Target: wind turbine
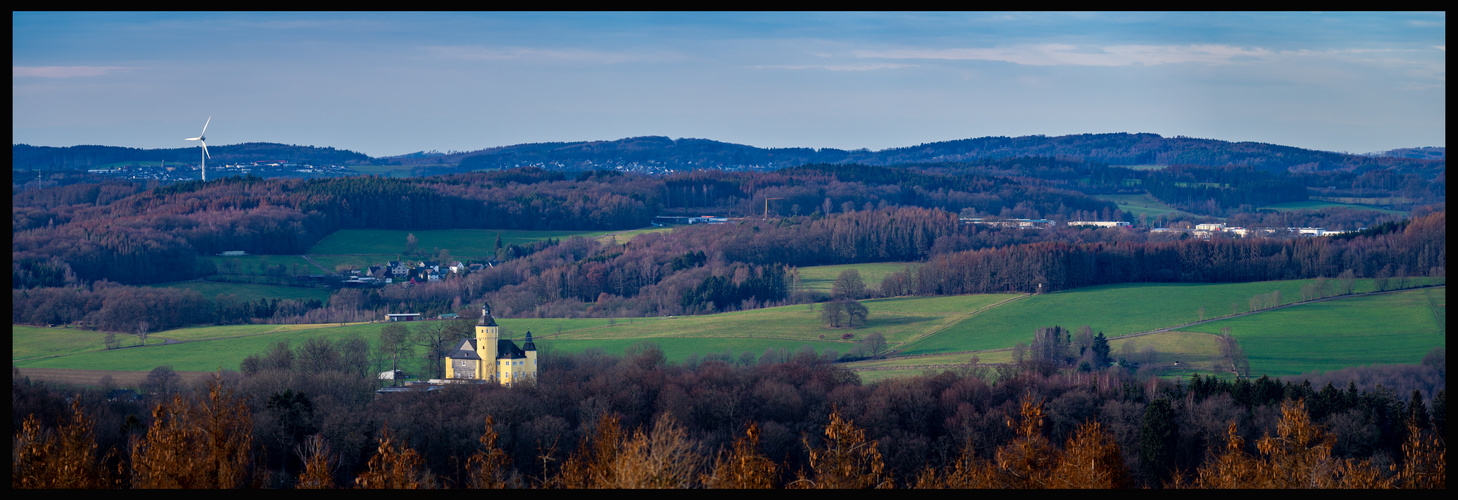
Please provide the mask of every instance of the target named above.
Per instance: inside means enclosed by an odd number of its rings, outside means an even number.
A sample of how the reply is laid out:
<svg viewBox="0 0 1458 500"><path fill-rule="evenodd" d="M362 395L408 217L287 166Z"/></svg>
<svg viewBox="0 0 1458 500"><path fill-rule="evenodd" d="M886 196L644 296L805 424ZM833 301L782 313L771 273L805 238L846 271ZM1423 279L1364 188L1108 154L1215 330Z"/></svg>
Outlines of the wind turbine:
<svg viewBox="0 0 1458 500"><path fill-rule="evenodd" d="M187 138L184 140L193 141L199 141L202 153L201 157L202 159L202 180L206 182L206 177L205 160L210 157L207 150L205 142L205 133L207 126L210 122L210 116L205 123L202 133L197 137L191 138Z"/></svg>

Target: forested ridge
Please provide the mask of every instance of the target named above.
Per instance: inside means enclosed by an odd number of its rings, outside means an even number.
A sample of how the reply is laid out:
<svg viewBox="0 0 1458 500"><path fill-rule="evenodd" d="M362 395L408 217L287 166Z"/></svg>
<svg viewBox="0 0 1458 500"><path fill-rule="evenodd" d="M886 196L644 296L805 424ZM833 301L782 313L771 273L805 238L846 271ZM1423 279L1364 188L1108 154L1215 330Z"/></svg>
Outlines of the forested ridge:
<svg viewBox="0 0 1458 500"><path fill-rule="evenodd" d="M90 145L63 147L37 146L15 143L12 147L12 169L41 170L80 169L94 168L113 163L141 161L164 161L186 164L200 161L200 148L193 147L153 149ZM359 164L371 162L370 157L361 153L329 147L298 146L273 143L243 143L227 145L213 145L209 149L210 160L219 162L288 161L296 163L322 165L335 164Z"/></svg>
<svg viewBox="0 0 1458 500"><path fill-rule="evenodd" d="M682 365L669 364L655 346L641 343L621 358L588 353L544 355L538 380L513 387L475 384L377 396L365 360L374 356L358 337L337 342L314 337L295 347L283 342L256 356L239 372L221 372L205 386L183 387L165 367L151 372L138 399L109 397L111 387L75 388L12 378L12 488L927 488L1445 488L1445 355L1437 349L1416 366L1361 368L1374 385L1332 381L1192 377L1182 380L1139 379L1118 368L1048 375L1031 363L982 365L973 360L958 369L863 385L855 374L808 351L716 356Z"/></svg>
<svg viewBox="0 0 1458 500"><path fill-rule="evenodd" d="M409 179L366 177L303 180L244 177L143 188L130 183L83 183L16 191L13 208L13 322L35 324L80 323L132 332L143 317L126 320L124 311L153 311L165 304L210 302L177 290L131 293L125 285L179 281L217 274L210 260L198 257L233 250L269 255L298 255L339 229L628 229L646 226L655 214L750 214L734 224L682 227L669 236L646 233L628 244L603 245L587 240L543 246L474 275L406 289L340 290L324 305L285 300L245 306L210 296L215 305L147 322L157 329L194 323L358 321L395 308L437 315L483 299L500 305L502 314L557 317L697 314L818 300L813 294L797 294L795 267L891 261L927 262L914 273L872 285L872 295L940 294L1056 290L1107 283L1240 281L1332 277L1349 269L1359 277L1443 275L1445 257L1443 212L1419 211L1401 235L1370 233L1354 239L1162 241L1148 232L1061 227L1035 231L959 224L958 216L1100 220L1133 219L1112 204L1076 190L1135 181L1194 196L1215 211L1252 203L1251 196L1292 197L1306 180L1245 168L1175 167L1162 172L1144 172L1058 158L1013 158L980 164L946 163L915 168L816 164L759 173L706 170L660 176L602 171L569 173L532 168ZM1280 227L1298 223L1335 223L1350 227L1393 218L1380 213L1336 209L1309 213L1241 213L1231 221ZM1385 177L1362 174L1354 180L1383 186ZM674 260L694 252L704 256L688 266Z"/></svg>
<svg viewBox="0 0 1458 500"><path fill-rule="evenodd" d="M703 139L652 136L603 141L523 144L441 156L416 161L455 163L469 169L538 166L563 170L585 170L631 164L651 164L679 170L706 168L768 170L813 163L884 165L949 162L978 162L1018 157L1067 157L1113 165L1194 164L1213 166L1244 165L1267 171L1360 171L1387 169L1430 174L1443 170L1444 160L1423 160L1356 155L1253 142L1233 142L1183 137L1164 137L1148 133L1111 133L1056 136L985 137L928 143L877 151L824 148L762 148Z"/></svg>

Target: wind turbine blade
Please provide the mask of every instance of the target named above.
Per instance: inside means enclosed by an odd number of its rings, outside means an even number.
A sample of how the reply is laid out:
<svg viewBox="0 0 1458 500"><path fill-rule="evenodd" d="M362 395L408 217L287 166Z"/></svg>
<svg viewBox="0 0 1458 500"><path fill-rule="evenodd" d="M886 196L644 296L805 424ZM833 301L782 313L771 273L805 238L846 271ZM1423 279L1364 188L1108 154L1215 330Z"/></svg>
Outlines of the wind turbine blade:
<svg viewBox="0 0 1458 500"><path fill-rule="evenodd" d="M208 152L205 142L200 142L201 146L203 150L204 155L208 158L210 158L210 154Z"/></svg>
<svg viewBox="0 0 1458 500"><path fill-rule="evenodd" d="M210 124L210 116L205 123L205 125L202 132L199 137L201 137L205 135L206 127L207 129L208 124Z"/></svg>

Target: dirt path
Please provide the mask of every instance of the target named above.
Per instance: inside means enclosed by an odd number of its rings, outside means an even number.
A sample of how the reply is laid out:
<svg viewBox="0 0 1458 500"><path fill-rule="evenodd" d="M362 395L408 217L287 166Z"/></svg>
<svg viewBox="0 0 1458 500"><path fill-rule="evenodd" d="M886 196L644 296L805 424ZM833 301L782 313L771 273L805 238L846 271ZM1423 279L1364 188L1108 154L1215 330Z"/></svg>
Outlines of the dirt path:
<svg viewBox="0 0 1458 500"><path fill-rule="evenodd" d="M307 255L300 255L303 259L321 270L326 273L333 273L333 271L325 268L321 265L316 262L311 258Z"/></svg>

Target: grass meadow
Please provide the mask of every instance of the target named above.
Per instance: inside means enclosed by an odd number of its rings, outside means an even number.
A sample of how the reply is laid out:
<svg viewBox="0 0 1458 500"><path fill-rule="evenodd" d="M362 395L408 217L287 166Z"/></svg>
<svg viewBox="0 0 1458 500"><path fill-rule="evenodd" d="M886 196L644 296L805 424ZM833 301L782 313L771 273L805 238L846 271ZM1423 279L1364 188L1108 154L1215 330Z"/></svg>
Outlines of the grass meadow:
<svg viewBox="0 0 1458 500"><path fill-rule="evenodd" d="M597 349L616 356L644 340L658 345L670 362L681 362L693 355L728 354L736 358L747 352L758 358L768 349L782 349L791 355L803 347L845 354L869 333L880 332L899 353L924 355L851 363L869 381L955 367L976 352L982 363L1008 362L1013 344L1030 341L1035 327L1059 325L1071 329L1086 324L1111 336L1175 327L1180 330L1110 340L1114 353L1137 353L1151 346L1156 352L1152 359L1134 358L1145 364L1168 365L1180 360L1181 374L1209 371L1216 347L1214 334L1229 326L1250 358L1253 373L1287 376L1311 371L1379 363L1414 363L1434 347L1443 347L1445 288L1439 287L1376 295L1339 298L1190 325L1198 319L1198 307L1207 307L1207 319L1229 314L1232 301L1243 314L1249 296L1281 289L1286 304L1300 299L1300 287L1313 280L1225 284L1139 284L1092 287L1042 295L999 294L934 297L898 297L863 301L871 313L867 326L855 329L832 329L821 326L818 306L796 305L701 316L608 319L498 318L504 337L520 341L529 329L542 355ZM265 351L272 343L285 340L295 344L312 335L338 340L356 334L374 344L384 323L339 325L239 325L195 327L152 333L145 348L103 349L101 332L62 328L13 327L12 358L16 367L146 371L164 363L180 371L235 369L245 356ZM1357 280L1356 292L1372 291L1372 280ZM123 346L136 345L136 336L121 335ZM420 370L420 359L408 361L406 370Z"/></svg>
<svg viewBox="0 0 1458 500"><path fill-rule="evenodd" d="M1174 283L1121 284L1081 288L1034 296L1019 300L964 320L936 335L904 346L905 354L925 354L941 352L1005 348L1031 339L1036 327L1059 326L1075 330L1084 324L1111 337L1183 325L1201 320L1199 310L1204 307L1205 320L1249 311L1249 299L1255 295L1280 290L1283 304L1301 300L1301 288L1315 280L1289 280L1265 282L1198 284ZM1373 279L1359 279L1354 281L1354 294L1374 290ZM1434 281L1428 278L1412 279L1414 283Z"/></svg>
<svg viewBox="0 0 1458 500"><path fill-rule="evenodd" d="M1369 205L1354 204L1315 200L1306 200L1269 205L1259 208L1280 211L1303 210L1318 210L1328 208L1347 208L1365 210L1371 210L1394 215L1405 215L1405 212L1387 209Z"/></svg>
<svg viewBox="0 0 1458 500"><path fill-rule="evenodd" d="M879 289L882 280L889 274L904 270L909 266L915 268L917 264L902 262L889 262L885 263L871 263L808 267L798 268L801 285L807 290L830 293L834 282L842 272L848 269L856 269L867 289Z"/></svg>
<svg viewBox="0 0 1458 500"><path fill-rule="evenodd" d="M316 299L326 303L332 291L325 288L311 288L271 285L232 283L225 283L202 281L186 281L149 285L154 287L167 288L188 289L197 291L210 300L221 294L233 294L246 301L253 301L261 298L274 299L293 299L297 300Z"/></svg>
<svg viewBox="0 0 1458 500"><path fill-rule="evenodd" d="M1192 326L1187 330L1215 334L1228 327L1247 355L1252 374L1267 374L1274 377L1372 364L1416 364L1435 347L1445 347L1445 287L1438 287L1310 303L1248 316L1233 318Z"/></svg>
<svg viewBox="0 0 1458 500"><path fill-rule="evenodd" d="M1095 198L1111 201L1117 204L1119 209L1137 216L1142 215L1147 215L1151 217L1173 214L1194 215L1179 210L1164 203L1146 192L1135 195L1096 195Z"/></svg>

